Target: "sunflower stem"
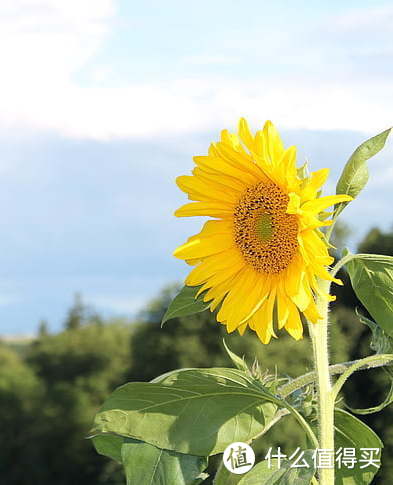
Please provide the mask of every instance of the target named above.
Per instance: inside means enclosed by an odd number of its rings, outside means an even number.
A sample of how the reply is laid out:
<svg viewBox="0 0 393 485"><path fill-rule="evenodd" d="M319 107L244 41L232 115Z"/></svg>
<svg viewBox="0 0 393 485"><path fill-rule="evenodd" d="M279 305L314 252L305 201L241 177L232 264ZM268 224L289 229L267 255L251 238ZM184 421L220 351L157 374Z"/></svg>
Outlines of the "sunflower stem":
<svg viewBox="0 0 393 485"><path fill-rule="evenodd" d="M313 346L315 370L317 375L318 405L319 445L320 449L327 450L334 455L334 402L329 367L328 338L328 301L320 297L317 304L319 313L322 318L316 324L310 323L309 328ZM335 471L334 466L331 468L319 467L319 481L320 485L334 485L334 481ZM321 282L321 288L329 294L330 284L327 282Z"/></svg>

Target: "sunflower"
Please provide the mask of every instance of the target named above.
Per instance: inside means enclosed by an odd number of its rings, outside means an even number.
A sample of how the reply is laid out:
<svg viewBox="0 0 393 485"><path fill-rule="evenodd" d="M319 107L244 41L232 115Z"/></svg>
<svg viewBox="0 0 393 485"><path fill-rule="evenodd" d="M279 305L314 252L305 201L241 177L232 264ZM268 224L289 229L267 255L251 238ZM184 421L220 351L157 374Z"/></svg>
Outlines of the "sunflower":
<svg viewBox="0 0 393 485"><path fill-rule="evenodd" d="M297 340L303 336L302 314L314 324L321 318L317 311L316 296L333 299L320 289L319 279L330 280L342 285L340 280L331 277L326 268L334 259L328 255L328 246L319 227L332 224L323 211L334 204L352 199L346 195L320 197L320 189L326 180L330 170L322 169L303 177L296 165L296 147L285 148L277 131L270 121L266 122L263 129L252 134L245 119L239 121L238 136L223 129L220 141L211 145L207 156L196 156L193 175L177 177L177 185L186 193L192 202L180 207L174 214L179 217L208 216L212 218L205 223L200 233L189 238L187 242L173 251L176 256L194 267L185 280L186 285L200 287L197 293L208 303L211 311L218 309L217 321L225 325L228 332L238 331L242 335L248 327L256 332L262 343L268 343L272 336L276 337L273 321L277 322L278 329L285 328L289 334Z"/></svg>

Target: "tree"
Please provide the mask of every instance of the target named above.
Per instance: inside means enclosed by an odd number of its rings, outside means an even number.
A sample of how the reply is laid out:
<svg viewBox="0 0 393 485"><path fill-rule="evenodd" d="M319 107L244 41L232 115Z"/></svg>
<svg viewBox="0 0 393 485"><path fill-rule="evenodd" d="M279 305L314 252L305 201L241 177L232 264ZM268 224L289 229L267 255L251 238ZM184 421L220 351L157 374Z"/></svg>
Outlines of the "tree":
<svg viewBox="0 0 393 485"><path fill-rule="evenodd" d="M49 335L48 324L48 322L44 319L39 322L38 333L39 338L45 337Z"/></svg>
<svg viewBox="0 0 393 485"><path fill-rule="evenodd" d="M76 293L74 296L74 302L68 313L67 317L64 324L65 329L71 330L75 329L80 328L87 318L88 309L82 300L80 293Z"/></svg>
<svg viewBox="0 0 393 485"><path fill-rule="evenodd" d="M392 256L393 254L393 231L385 233L374 226L367 234L363 240L359 245L358 252L362 253L379 254L389 255Z"/></svg>
<svg viewBox="0 0 393 485"><path fill-rule="evenodd" d="M0 346L0 411L2 418L0 438L0 474L2 483L28 485L32 483L66 485L72 483L118 485L124 485L123 472L107 460L96 454L90 441L86 439L95 412L112 390L125 382L125 372L131 361L129 341L131 330L127 322L106 322L105 324L85 323L82 327L64 331L56 335L49 335L38 339L29 346L25 362L12 350Z"/></svg>
<svg viewBox="0 0 393 485"><path fill-rule="evenodd" d="M0 474L2 483L19 484L29 483L25 472L35 465L37 458L37 448L31 441L31 435L35 426L36 420L44 394L44 388L41 382L30 367L26 365L17 353L1 343L0 348L0 409L1 421L0 444ZM34 483L41 483L39 477Z"/></svg>

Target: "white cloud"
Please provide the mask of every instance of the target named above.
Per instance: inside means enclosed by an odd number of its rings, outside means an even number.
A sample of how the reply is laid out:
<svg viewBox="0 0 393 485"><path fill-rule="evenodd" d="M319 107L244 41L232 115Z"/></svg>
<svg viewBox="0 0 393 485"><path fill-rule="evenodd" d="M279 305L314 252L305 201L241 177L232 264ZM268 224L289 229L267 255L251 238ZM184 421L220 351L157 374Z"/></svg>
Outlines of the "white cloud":
<svg viewBox="0 0 393 485"><path fill-rule="evenodd" d="M237 64L241 61L238 57L232 56L225 56L223 55L221 56L205 54L201 55L190 56L185 59L185 61L191 64L200 65L230 65Z"/></svg>
<svg viewBox="0 0 393 485"><path fill-rule="evenodd" d="M336 27L344 31L348 31L350 30L365 33L375 32L377 30L380 32L392 31L393 11L393 5L385 5L382 6L364 9L352 10L345 14L340 15L335 22Z"/></svg>
<svg viewBox="0 0 393 485"><path fill-rule="evenodd" d="M73 72L80 67L94 54L108 29L108 21L114 12L113 0L95 0L93 9L90 1L75 0L17 0L3 0L0 4L1 27L0 32L0 57L2 61L2 77L1 82L11 87L16 83L17 88L22 86L38 88L42 82L46 88L54 82L66 83Z"/></svg>
<svg viewBox="0 0 393 485"><path fill-rule="evenodd" d="M0 4L0 61L2 68L0 83L0 94L1 124L9 128L16 124L29 127L61 129L60 121L64 116L63 110L65 106L62 97L69 101L73 94L74 85L72 75L87 62L96 51L108 30L108 23L114 13L114 0L95 0L93 9L92 2L85 0L3 0Z"/></svg>
<svg viewBox="0 0 393 485"><path fill-rule="evenodd" d="M216 129L225 126L233 129L238 117L244 115L256 124L268 117L284 128L329 129L347 129L374 132L384 129L392 123L393 102L390 79L363 80L356 76L344 83L334 74L316 77L306 73L290 77L272 72L267 76L258 75L251 80L239 79L234 76L197 76L174 80L152 80L147 83L134 83L124 87L79 86L75 80L75 75L98 51L109 29L115 10L115 0L95 0L93 9L88 0L5 0L0 5L0 60L2 67L2 77L0 81L0 127L8 132L24 130L52 131L71 137L87 137L101 139L116 137L134 137L178 134ZM371 10L357 11L341 18L332 28L344 33L353 30L359 21L370 36L375 15L368 16ZM218 62L224 59L213 55L205 58L195 57L197 62ZM391 29L390 25L380 20L377 28Z"/></svg>
<svg viewBox="0 0 393 485"><path fill-rule="evenodd" d="M229 83L224 80L185 80L165 84L135 85L124 88L82 88L68 84L62 87L54 86L39 95L25 92L19 96L20 105L16 106L12 97L2 100L2 122L4 127L11 120L39 130L52 130L71 137L88 137L100 139L115 137L169 135L227 127L233 129L238 118L243 115L256 124L269 117L285 128L322 129L347 129L374 132L380 131L392 124L393 99L385 96L391 86L386 82L370 89L368 85L344 86L326 82L316 86L305 82L301 85L287 81L276 82L274 86L262 81Z"/></svg>

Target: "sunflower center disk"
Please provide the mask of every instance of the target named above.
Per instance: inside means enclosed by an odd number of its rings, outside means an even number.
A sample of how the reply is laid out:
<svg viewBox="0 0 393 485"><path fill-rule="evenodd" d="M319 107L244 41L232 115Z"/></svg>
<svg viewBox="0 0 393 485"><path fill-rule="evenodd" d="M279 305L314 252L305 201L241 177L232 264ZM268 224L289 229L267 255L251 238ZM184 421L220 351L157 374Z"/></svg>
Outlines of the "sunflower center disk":
<svg viewBox="0 0 393 485"><path fill-rule="evenodd" d="M286 214L289 198L276 184L266 184L260 183L247 189L239 201L234 212L234 235L235 241L245 260L257 271L273 274L277 274L289 266L298 248L297 236L298 232L298 225L297 216L292 214Z"/></svg>
<svg viewBox="0 0 393 485"><path fill-rule="evenodd" d="M266 243L272 238L274 230L273 227L271 214L263 213L259 216L259 220L257 217L256 226L256 231L257 235L263 243Z"/></svg>

